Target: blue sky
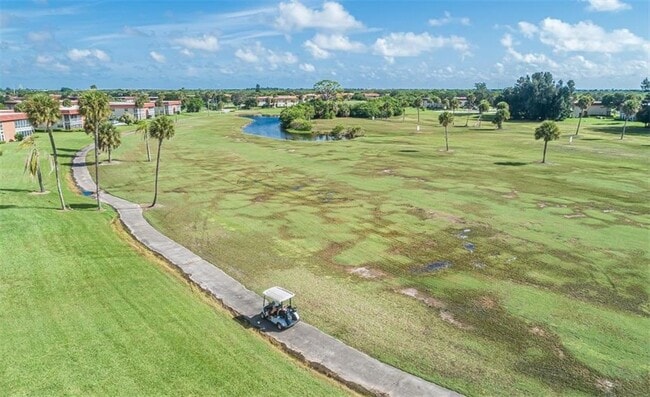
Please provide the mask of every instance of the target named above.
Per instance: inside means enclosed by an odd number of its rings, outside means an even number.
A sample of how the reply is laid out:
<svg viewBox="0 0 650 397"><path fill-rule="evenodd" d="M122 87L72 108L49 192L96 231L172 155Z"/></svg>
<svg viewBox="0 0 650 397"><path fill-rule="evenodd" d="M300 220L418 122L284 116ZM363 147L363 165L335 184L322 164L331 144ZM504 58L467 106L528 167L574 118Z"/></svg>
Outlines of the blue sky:
<svg viewBox="0 0 650 397"><path fill-rule="evenodd" d="M306 88L323 79L333 79L350 88L468 88L483 80L491 89L512 86L518 77L538 71L551 71L556 79L575 80L577 88L638 88L642 79L650 74L650 2L631 0L410 1L354 0L323 1L301 0L267 1L170 1L108 1L0 0L0 86L57 89L61 87L86 88L95 83L99 88L247 88L259 84L264 87Z"/></svg>

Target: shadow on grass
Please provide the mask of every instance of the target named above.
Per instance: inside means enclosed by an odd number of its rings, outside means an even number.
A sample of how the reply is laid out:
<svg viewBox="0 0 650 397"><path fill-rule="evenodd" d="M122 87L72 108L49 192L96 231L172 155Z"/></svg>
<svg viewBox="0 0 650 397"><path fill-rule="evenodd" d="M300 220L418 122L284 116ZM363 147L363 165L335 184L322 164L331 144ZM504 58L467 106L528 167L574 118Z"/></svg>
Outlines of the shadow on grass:
<svg viewBox="0 0 650 397"><path fill-rule="evenodd" d="M616 135L620 136L623 130L622 126L619 124L614 126L591 126L590 129L594 131L610 134ZM636 136L650 136L650 128L646 128L642 126L628 125L626 129L625 135Z"/></svg>
<svg viewBox="0 0 650 397"><path fill-rule="evenodd" d="M75 203L73 204L68 204L68 207L74 210L94 209L98 208L96 203Z"/></svg>
<svg viewBox="0 0 650 397"><path fill-rule="evenodd" d="M4 189L0 189L0 192L32 192L32 190L22 189L8 189L2 188Z"/></svg>
<svg viewBox="0 0 650 397"><path fill-rule="evenodd" d="M601 141L605 139L599 138L580 138L581 141Z"/></svg>
<svg viewBox="0 0 650 397"><path fill-rule="evenodd" d="M509 161L505 162L497 162L493 163L496 165L505 166L522 166L527 165L530 163L522 162L516 162Z"/></svg>
<svg viewBox="0 0 650 397"><path fill-rule="evenodd" d="M420 152L418 150L410 149L405 149L403 150L399 150L400 153L416 153Z"/></svg>

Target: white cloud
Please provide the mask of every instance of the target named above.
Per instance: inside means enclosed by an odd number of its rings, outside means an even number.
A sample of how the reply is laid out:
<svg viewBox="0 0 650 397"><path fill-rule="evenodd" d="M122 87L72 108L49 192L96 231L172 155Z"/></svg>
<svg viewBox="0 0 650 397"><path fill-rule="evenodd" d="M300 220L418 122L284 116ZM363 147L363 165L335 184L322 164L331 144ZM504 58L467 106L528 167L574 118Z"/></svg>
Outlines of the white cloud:
<svg viewBox="0 0 650 397"><path fill-rule="evenodd" d="M59 61L48 55L38 55L36 58L37 67L38 66L44 69L60 72L68 72L70 69L70 67L59 62Z"/></svg>
<svg viewBox="0 0 650 397"><path fill-rule="evenodd" d="M504 47L509 48L513 46L513 40L512 36L508 33L506 33L502 38L500 41L500 42Z"/></svg>
<svg viewBox="0 0 650 397"><path fill-rule="evenodd" d="M250 63L254 63L258 62L259 58L251 49L243 49L240 48L235 52L235 56L240 59L246 62Z"/></svg>
<svg viewBox="0 0 650 397"><path fill-rule="evenodd" d="M572 25L557 19L547 18L540 23L539 30L539 36L541 42L552 47L555 51L562 52L579 52L617 53L628 51L632 52L643 50L650 52L650 41L644 39L634 34L627 29L618 29L608 32L604 30L601 26L595 24L590 21L582 21Z"/></svg>
<svg viewBox="0 0 650 397"><path fill-rule="evenodd" d="M326 35L318 33L311 40L307 40L303 45L312 55L314 58L321 59L329 58L331 55L330 51L361 52L365 50L365 46L359 42L352 41L346 36L339 34Z"/></svg>
<svg viewBox="0 0 650 397"><path fill-rule="evenodd" d="M547 67L556 67L559 65L557 63L549 58L545 54L533 53L521 53L514 49L514 41L512 37L509 33L505 33L500 42L506 49L507 54L511 60L512 59L518 62L527 64L538 67L542 66Z"/></svg>
<svg viewBox="0 0 650 397"><path fill-rule="evenodd" d="M27 36L28 40L32 42L44 42L52 39L52 35L50 32L44 31L40 31L42 32L29 32Z"/></svg>
<svg viewBox="0 0 650 397"><path fill-rule="evenodd" d="M97 60L105 62L110 61L110 57L103 51L98 49L79 49L73 48L67 52L67 57L73 61L90 61Z"/></svg>
<svg viewBox="0 0 650 397"><path fill-rule="evenodd" d="M275 69L279 64L293 64L298 62L298 58L290 52L277 53L262 46L260 42L256 42L254 46L236 49L235 56L241 60L248 63L267 63L271 69Z"/></svg>
<svg viewBox="0 0 650 397"><path fill-rule="evenodd" d="M525 21L522 21L518 23L518 25L519 29L523 35L529 38L533 37L535 33L537 33L539 30L536 25Z"/></svg>
<svg viewBox="0 0 650 397"><path fill-rule="evenodd" d="M191 57L195 54L187 48L182 48L184 49L180 50L180 53L186 56Z"/></svg>
<svg viewBox="0 0 650 397"><path fill-rule="evenodd" d="M344 9L342 5L336 2L328 1L324 2L322 10L312 9L305 6L297 0L286 3L284 2L278 6L279 14L275 22L277 28L283 31L298 31L309 28L333 30L334 31L342 31L359 28L363 28L363 24L357 20Z"/></svg>
<svg viewBox="0 0 650 397"><path fill-rule="evenodd" d="M395 57L411 57L420 55L421 53L430 51L441 48L448 47L465 54L469 53L469 45L465 38L456 36L445 37L441 36L432 36L427 33L417 34L410 32L405 33L401 32L399 33L392 33L386 36L377 39L373 46L374 53L385 57L390 61Z"/></svg>
<svg viewBox="0 0 650 397"><path fill-rule="evenodd" d="M444 12L444 17L440 18L433 18L428 21L431 26L437 27L457 22L465 26L470 26L470 19L466 17L456 18L452 17L452 15L447 11Z"/></svg>
<svg viewBox="0 0 650 397"><path fill-rule="evenodd" d="M153 60L159 63L165 63L166 59L165 56L155 51L151 51L149 54Z"/></svg>
<svg viewBox="0 0 650 397"><path fill-rule="evenodd" d="M311 54L313 58L320 59L326 59L330 57L331 53L321 48L310 40L307 40L303 45Z"/></svg>
<svg viewBox="0 0 650 397"><path fill-rule="evenodd" d="M314 72L315 70L315 69L314 65L307 63L301 63L303 64L299 64L299 68L304 71L307 72Z"/></svg>
<svg viewBox="0 0 650 397"><path fill-rule="evenodd" d="M201 37L184 37L174 40L174 43L181 45L187 49L200 50L210 52L215 52L219 49L219 45L218 40L215 36L209 35L204 35Z"/></svg>
<svg viewBox="0 0 650 397"><path fill-rule="evenodd" d="M320 34L315 35L312 41L319 47L326 50L346 51L353 52L359 52L364 51L365 47L362 43L358 42L350 41L348 37L338 34L326 35L318 33Z"/></svg>
<svg viewBox="0 0 650 397"><path fill-rule="evenodd" d="M602 12L619 11L632 8L629 4L624 3L619 0L582 0L589 3L589 6L586 8L590 11Z"/></svg>

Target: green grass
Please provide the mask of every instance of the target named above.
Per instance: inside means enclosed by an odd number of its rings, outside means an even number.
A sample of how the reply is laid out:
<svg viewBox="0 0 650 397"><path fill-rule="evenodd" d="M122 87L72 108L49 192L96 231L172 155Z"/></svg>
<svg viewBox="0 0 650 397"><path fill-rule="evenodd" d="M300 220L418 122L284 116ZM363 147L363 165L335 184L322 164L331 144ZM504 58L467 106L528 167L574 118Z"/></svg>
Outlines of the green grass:
<svg viewBox="0 0 650 397"><path fill-rule="evenodd" d="M303 317L310 323L392 365L470 395L578 395L611 392L624 395L641 395L649 388L650 330L647 265L649 260L648 149L650 134L638 123L629 123L626 140L618 140L622 122L584 118L579 137L570 142L577 120L561 122L562 139L549 143L547 164L540 164L543 143L532 138L537 123L507 122L499 132L486 120L479 129L459 115L456 127L450 128L450 152L444 152L444 134L433 111L420 112L421 133L415 133L416 111L409 109L405 120L317 120L315 130L329 131L337 124L362 126L367 136L351 141L327 142L281 142L240 133L247 120L232 115L194 115L179 119L177 136L163 147L160 207L145 214L154 225L258 292L277 283L297 292ZM151 201L154 163L145 163L143 144L135 137L126 139L114 156L123 163L100 169L107 190L139 203ZM424 266L434 261L450 261L451 268L427 273ZM399 292L406 288L416 289L419 300ZM361 266L376 278L359 277ZM465 242L476 244L473 253L462 247ZM467 240L458 235L467 228Z"/></svg>
<svg viewBox="0 0 650 397"><path fill-rule="evenodd" d="M113 210L95 211L93 201L66 190L65 198L74 211L59 212L53 176L47 176L46 187L53 191L45 196L32 194L38 185L21 174L25 154L16 143L3 144L0 159L0 325L0 395L220 395L224 396L279 395L343 395L348 393L337 385L287 357L254 332L243 327L226 311L189 285L163 262L141 248L121 229ZM69 164L75 151L91 141L82 133L56 133L64 174L69 176ZM39 146L47 152L49 145L46 136L38 136Z"/></svg>

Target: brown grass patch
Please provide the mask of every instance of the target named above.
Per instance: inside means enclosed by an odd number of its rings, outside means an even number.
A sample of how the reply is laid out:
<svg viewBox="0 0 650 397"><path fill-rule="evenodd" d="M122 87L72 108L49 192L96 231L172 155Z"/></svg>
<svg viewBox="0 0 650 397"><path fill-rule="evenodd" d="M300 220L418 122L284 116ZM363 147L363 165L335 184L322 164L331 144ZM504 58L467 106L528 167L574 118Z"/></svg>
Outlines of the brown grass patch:
<svg viewBox="0 0 650 397"><path fill-rule="evenodd" d="M382 271L364 266L365 267L360 267L347 270L350 273L366 279L375 279L383 277L387 275Z"/></svg>

